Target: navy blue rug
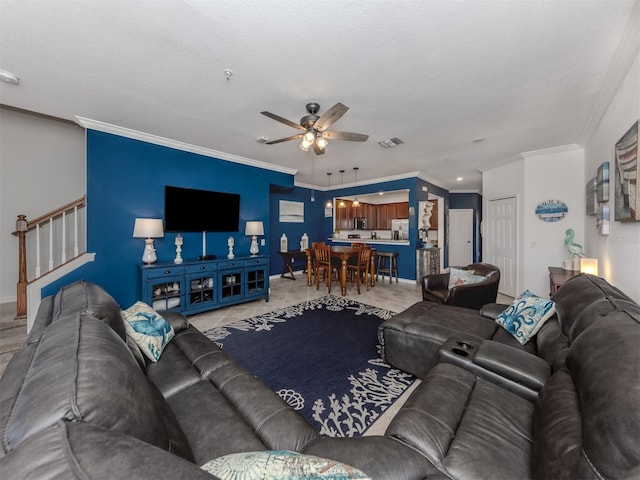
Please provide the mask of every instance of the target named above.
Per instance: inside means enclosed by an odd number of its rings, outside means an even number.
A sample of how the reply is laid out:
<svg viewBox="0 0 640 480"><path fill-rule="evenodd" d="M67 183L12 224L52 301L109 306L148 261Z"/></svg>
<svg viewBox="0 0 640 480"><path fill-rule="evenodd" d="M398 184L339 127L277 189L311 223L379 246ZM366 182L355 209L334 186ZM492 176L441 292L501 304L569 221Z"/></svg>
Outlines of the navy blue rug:
<svg viewBox="0 0 640 480"><path fill-rule="evenodd" d="M206 331L205 335L226 351L235 361L254 374L307 419L322 436L349 437L361 436L417 379L413 376L391 367L379 358L381 345L376 332L380 323L394 314L390 311L362 304L346 298L331 295Z"/></svg>

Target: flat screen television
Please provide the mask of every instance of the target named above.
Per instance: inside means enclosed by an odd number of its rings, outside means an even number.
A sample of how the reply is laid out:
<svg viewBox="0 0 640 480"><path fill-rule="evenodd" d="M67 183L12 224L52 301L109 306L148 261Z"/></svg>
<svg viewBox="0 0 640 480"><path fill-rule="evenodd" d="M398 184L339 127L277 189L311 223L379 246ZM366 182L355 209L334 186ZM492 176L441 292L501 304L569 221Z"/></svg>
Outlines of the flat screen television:
<svg viewBox="0 0 640 480"><path fill-rule="evenodd" d="M165 186L165 195L164 214L165 230L169 232L237 232L239 228L240 195L238 194L169 186Z"/></svg>

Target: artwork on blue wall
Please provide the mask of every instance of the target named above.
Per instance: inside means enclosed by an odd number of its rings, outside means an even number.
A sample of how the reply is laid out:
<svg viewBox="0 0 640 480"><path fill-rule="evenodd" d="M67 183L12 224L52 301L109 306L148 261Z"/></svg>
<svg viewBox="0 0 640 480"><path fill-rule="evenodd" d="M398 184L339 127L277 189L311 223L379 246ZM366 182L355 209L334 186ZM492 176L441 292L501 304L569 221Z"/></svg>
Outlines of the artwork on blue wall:
<svg viewBox="0 0 640 480"><path fill-rule="evenodd" d="M295 201L279 200L279 221L282 223L304 223L304 203Z"/></svg>

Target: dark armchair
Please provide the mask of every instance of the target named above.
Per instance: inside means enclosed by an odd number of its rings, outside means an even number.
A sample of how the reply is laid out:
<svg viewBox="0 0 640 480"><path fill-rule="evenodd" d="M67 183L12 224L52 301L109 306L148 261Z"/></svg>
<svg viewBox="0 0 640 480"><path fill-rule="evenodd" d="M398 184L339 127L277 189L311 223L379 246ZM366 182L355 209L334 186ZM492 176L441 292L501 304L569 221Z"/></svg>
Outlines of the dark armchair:
<svg viewBox="0 0 640 480"><path fill-rule="evenodd" d="M423 300L431 301L441 304L451 305L479 310L486 304L496 302L497 295L500 278L500 272L497 267L486 263L476 263L461 268L461 270L473 271L476 275L480 275L486 277L486 279L477 283L458 285L449 289L450 273L445 273L429 275L423 277L422 286Z"/></svg>

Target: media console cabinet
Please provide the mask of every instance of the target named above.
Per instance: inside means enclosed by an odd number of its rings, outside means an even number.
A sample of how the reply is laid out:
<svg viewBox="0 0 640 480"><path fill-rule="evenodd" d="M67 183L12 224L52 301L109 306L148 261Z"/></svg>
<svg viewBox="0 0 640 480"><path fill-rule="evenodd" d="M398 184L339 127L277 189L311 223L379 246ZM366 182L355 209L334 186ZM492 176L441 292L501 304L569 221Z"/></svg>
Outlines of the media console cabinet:
<svg viewBox="0 0 640 480"><path fill-rule="evenodd" d="M138 263L138 299L158 310L178 311L187 315L263 298L269 300L268 256L257 256L237 257L231 260L227 259L184 261L181 265L172 262L158 263L147 265Z"/></svg>

